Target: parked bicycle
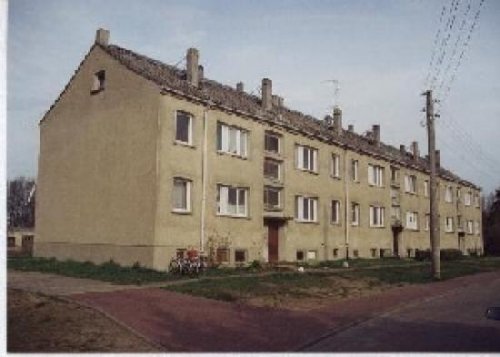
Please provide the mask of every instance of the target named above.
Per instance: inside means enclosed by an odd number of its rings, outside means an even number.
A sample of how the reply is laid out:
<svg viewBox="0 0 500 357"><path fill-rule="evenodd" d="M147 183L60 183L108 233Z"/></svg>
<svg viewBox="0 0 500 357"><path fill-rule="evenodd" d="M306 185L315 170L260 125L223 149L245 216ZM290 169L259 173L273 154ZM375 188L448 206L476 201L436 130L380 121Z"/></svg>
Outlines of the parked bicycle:
<svg viewBox="0 0 500 357"><path fill-rule="evenodd" d="M206 257L198 255L198 251L191 250L187 252L187 257L181 256L177 256L172 258L169 264L168 272L170 273L182 275L188 274L189 275L197 275L202 272L207 268Z"/></svg>

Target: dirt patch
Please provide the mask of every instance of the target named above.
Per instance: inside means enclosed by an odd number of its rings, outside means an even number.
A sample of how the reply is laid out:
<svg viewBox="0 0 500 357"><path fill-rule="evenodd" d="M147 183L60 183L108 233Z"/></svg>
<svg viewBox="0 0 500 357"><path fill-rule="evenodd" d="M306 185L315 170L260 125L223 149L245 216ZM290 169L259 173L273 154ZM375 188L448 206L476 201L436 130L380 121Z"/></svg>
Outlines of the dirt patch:
<svg viewBox="0 0 500 357"><path fill-rule="evenodd" d="M7 348L9 352L129 352L147 352L158 351L158 349L111 320L94 310L56 298L20 290L8 289L8 309Z"/></svg>
<svg viewBox="0 0 500 357"><path fill-rule="evenodd" d="M248 305L264 307L264 306L291 310L304 311L312 310L322 308L340 300L368 296L377 294L394 287L394 285L381 282L377 279L370 278L350 279L339 276L332 276L327 278L322 286L315 286L290 288L285 292L280 290L278 286L270 294L251 296L241 300Z"/></svg>

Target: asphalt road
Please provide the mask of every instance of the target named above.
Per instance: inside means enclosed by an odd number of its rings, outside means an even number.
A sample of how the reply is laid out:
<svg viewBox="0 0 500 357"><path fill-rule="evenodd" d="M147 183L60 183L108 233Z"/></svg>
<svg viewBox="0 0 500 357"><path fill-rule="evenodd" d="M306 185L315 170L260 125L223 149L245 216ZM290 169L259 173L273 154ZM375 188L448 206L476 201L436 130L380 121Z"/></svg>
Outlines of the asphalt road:
<svg viewBox="0 0 500 357"><path fill-rule="evenodd" d="M339 332L308 347L307 351L364 352L372 351L377 352L500 352L500 321L489 320L484 317L487 306L500 306L500 277L496 277L487 283L470 285L442 296L433 297L416 302L394 311L389 312L358 325Z"/></svg>

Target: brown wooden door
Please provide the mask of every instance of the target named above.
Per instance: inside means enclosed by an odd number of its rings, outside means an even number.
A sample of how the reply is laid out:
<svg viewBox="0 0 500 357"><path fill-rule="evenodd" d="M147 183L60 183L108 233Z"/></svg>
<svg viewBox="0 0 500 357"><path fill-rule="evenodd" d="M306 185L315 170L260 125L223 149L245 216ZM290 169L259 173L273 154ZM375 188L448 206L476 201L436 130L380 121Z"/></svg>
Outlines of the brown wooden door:
<svg viewBox="0 0 500 357"><path fill-rule="evenodd" d="M279 234L279 226L277 223L273 222L268 222L268 259L270 263L273 263L278 261L278 256L279 258L278 252L279 252L278 248Z"/></svg>
<svg viewBox="0 0 500 357"><path fill-rule="evenodd" d="M33 236L31 235L23 235L22 238L22 249L23 253L24 253L31 256L33 252Z"/></svg>

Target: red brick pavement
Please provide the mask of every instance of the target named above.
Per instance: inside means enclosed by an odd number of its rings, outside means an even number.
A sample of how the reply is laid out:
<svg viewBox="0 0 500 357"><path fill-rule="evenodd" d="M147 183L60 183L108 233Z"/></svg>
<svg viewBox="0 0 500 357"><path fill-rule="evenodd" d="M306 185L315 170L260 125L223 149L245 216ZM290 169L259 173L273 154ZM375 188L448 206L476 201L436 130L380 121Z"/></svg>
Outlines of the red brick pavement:
<svg viewBox="0 0 500 357"><path fill-rule="evenodd" d="M230 351L253 352L266 351L296 351L340 330L410 303L417 303L425 299L434 298L463 287L474 285L500 278L500 271L457 278L442 282L396 288L376 295L361 298L338 301L327 307L307 312L299 312L267 308L259 308L189 296L155 288L150 288L108 292L97 292L72 295L72 299L99 310L159 345L170 351L225 352Z"/></svg>

